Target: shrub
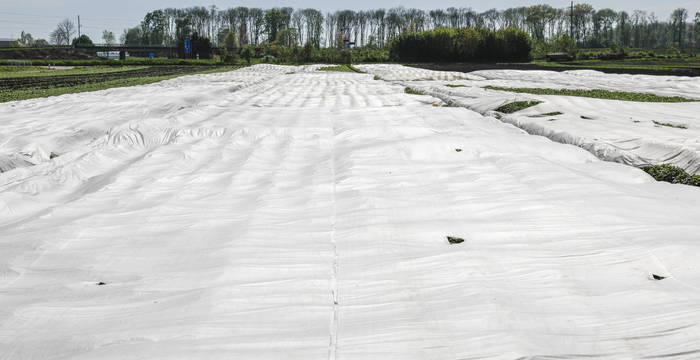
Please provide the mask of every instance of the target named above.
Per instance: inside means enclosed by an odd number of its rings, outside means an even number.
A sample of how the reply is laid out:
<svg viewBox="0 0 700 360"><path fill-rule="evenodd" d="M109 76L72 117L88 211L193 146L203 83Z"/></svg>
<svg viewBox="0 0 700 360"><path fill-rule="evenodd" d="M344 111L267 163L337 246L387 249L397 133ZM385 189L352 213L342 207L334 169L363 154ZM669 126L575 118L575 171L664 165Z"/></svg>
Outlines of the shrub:
<svg viewBox="0 0 700 360"><path fill-rule="evenodd" d="M424 95L424 93L420 91L416 90L413 89L409 87L405 87L404 91L406 94L415 95Z"/></svg>
<svg viewBox="0 0 700 360"><path fill-rule="evenodd" d="M529 60L531 48L531 41L529 37L524 31L514 28L503 29L495 31L483 28L437 28L433 30L420 32L407 32L399 35L391 40L388 45L390 59L400 61L441 62L505 61L525 61Z"/></svg>
<svg viewBox="0 0 700 360"><path fill-rule="evenodd" d="M664 164L642 168L658 181L662 181L677 184L682 184L694 186L700 186L700 175L691 175L681 168L671 165Z"/></svg>
<svg viewBox="0 0 700 360"><path fill-rule="evenodd" d="M84 46L89 47L94 45L92 40L86 35L85 36L84 34L79 37L73 39L72 44L74 46L79 46L77 47Z"/></svg>
<svg viewBox="0 0 700 360"><path fill-rule="evenodd" d="M502 113L510 114L542 103L538 101L517 101L503 105L495 110Z"/></svg>

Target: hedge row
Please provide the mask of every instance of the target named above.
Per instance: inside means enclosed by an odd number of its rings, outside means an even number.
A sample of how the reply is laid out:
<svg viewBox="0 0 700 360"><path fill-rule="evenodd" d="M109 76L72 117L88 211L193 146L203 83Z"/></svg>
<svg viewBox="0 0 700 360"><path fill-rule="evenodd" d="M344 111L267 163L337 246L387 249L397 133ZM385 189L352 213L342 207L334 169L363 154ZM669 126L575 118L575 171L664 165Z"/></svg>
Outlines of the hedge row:
<svg viewBox="0 0 700 360"><path fill-rule="evenodd" d="M468 62L491 61L526 61L530 60L531 38L523 31L512 27L495 31L483 28L439 28L429 31L404 33L392 39L389 43L390 56L392 60L399 61L434 62Z"/></svg>

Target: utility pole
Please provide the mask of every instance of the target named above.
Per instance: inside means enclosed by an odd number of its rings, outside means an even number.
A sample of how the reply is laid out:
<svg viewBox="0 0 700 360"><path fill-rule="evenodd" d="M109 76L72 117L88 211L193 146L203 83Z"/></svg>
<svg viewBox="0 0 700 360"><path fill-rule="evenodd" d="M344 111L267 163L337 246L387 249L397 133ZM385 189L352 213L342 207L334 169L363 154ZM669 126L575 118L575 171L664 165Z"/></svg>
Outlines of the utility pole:
<svg viewBox="0 0 700 360"><path fill-rule="evenodd" d="M80 38L81 34L81 28L80 15L77 16L78 22L78 38Z"/></svg>
<svg viewBox="0 0 700 360"><path fill-rule="evenodd" d="M573 1L571 1L570 14L570 35L571 39L574 39L574 24L573 20L574 18L574 14L573 9L574 11L574 5Z"/></svg>

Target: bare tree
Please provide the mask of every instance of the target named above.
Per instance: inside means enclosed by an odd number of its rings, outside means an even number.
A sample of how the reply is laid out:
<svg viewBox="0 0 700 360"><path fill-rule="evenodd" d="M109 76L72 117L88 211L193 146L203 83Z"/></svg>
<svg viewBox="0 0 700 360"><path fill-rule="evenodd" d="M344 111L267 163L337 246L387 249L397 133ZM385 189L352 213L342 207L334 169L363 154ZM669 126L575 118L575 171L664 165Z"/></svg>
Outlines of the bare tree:
<svg viewBox="0 0 700 360"><path fill-rule="evenodd" d="M102 38L105 43L106 44L111 45L115 43L116 41L116 39L114 34L112 31L104 30L102 34Z"/></svg>
<svg viewBox="0 0 700 360"><path fill-rule="evenodd" d="M695 40L695 44L696 48L700 48L700 12L695 12L694 24Z"/></svg>
<svg viewBox="0 0 700 360"><path fill-rule="evenodd" d="M58 24L56 29L50 34L50 38L51 42L57 45L66 45L70 44L71 39L75 33L75 26L73 22L68 19L65 19Z"/></svg>
<svg viewBox="0 0 700 360"><path fill-rule="evenodd" d="M677 38L679 47L683 49L683 37L684 29L686 25L686 21L688 16L687 10L683 8L678 8L672 13L671 17L674 34L674 42Z"/></svg>

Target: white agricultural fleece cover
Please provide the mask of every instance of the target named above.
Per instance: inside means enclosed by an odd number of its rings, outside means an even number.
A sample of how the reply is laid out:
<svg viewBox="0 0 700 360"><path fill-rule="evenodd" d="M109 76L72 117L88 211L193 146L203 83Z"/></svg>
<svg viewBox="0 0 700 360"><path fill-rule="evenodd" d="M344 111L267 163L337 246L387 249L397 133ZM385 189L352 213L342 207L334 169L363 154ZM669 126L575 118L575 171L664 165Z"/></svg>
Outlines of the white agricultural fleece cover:
<svg viewBox="0 0 700 360"><path fill-rule="evenodd" d="M150 85L0 104L0 154L20 160L0 174L0 359L376 359L655 358L694 359L700 355L700 189L657 182L637 168L600 160L581 148L557 143L462 107L439 107L436 98L404 94L404 86L376 80L369 74L317 72L314 67L259 66L227 73L189 76ZM449 245L445 236L463 237L463 244Z"/></svg>
<svg viewBox="0 0 700 360"><path fill-rule="evenodd" d="M700 78L664 76L628 75L614 75L588 70L567 71L563 72L499 70L479 71L467 74L433 71L396 65L360 65L364 71L437 97L449 103L465 107L486 115L493 115L492 111L505 104L515 101L542 101L540 105L512 114L503 116L501 120L517 126L531 134L545 136L555 141L582 147L602 159L640 167L661 164L672 164L683 168L690 173L700 174L700 102L670 103L649 103L596 99L568 96L547 96L516 93L482 89L486 86L517 88L587 89L649 93L664 96L679 96L691 99L700 99ZM544 116L555 112L562 112L557 116ZM659 124L669 124L686 128L665 126ZM464 87L449 87L445 85L455 85Z"/></svg>

